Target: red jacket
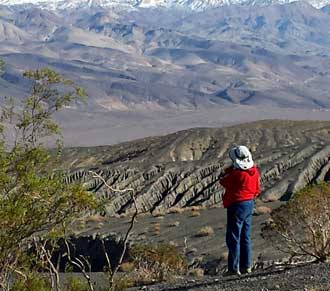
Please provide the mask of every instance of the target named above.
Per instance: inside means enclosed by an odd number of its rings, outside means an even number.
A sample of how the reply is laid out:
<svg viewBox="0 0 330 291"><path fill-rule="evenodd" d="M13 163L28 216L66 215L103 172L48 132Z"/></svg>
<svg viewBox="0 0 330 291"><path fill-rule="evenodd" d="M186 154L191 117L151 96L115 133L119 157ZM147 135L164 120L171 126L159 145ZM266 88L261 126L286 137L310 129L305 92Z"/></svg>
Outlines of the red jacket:
<svg viewBox="0 0 330 291"><path fill-rule="evenodd" d="M225 193L223 196L223 204L225 208L228 208L232 203L244 201L251 200L257 197L260 193L260 189L259 172L256 166L254 166L247 170L236 169L232 167L226 169L224 176L220 178L220 183L225 189Z"/></svg>

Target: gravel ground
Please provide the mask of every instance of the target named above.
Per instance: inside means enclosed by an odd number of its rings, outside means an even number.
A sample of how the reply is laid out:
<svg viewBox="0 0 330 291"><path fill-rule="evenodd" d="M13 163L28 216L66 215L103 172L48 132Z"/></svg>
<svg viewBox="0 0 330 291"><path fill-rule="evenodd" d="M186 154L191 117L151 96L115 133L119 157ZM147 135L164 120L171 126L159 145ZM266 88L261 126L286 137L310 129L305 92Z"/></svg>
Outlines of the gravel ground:
<svg viewBox="0 0 330 291"><path fill-rule="evenodd" d="M145 286L137 289L135 288L129 290L139 290L154 291L159 290L178 291L189 290L202 291L213 290L234 291L238 290L251 291L269 291L273 290L288 291L330 291L330 264L310 264L308 265L280 270L260 271L249 275L238 277L205 277L202 279L183 279L179 282L174 284L159 284L147 287Z"/></svg>

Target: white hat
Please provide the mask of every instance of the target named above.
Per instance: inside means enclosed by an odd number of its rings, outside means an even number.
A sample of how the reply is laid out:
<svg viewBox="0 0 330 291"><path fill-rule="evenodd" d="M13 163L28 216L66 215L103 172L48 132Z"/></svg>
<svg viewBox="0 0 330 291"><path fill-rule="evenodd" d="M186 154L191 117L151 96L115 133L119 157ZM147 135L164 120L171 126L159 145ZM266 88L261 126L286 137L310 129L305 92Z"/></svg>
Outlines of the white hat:
<svg viewBox="0 0 330 291"><path fill-rule="evenodd" d="M254 165L254 163L252 159L252 155L248 148L245 146L236 146L229 150L229 156L233 162L235 168L238 168L243 170L247 170L253 167Z"/></svg>

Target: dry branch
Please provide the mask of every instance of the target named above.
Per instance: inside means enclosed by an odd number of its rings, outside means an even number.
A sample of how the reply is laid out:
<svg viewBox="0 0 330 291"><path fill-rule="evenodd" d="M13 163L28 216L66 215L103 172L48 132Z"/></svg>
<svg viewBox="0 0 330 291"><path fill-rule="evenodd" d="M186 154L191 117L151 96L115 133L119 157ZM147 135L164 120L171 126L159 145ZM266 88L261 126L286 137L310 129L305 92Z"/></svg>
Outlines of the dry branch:
<svg viewBox="0 0 330 291"><path fill-rule="evenodd" d="M76 266L82 273L88 284L90 291L95 291L93 284L91 281L90 272L91 274L91 266L87 259L85 257L81 256L79 257L82 259L76 258L72 258L70 248L68 241L64 238L64 242L66 247L68 261L74 266ZM87 264L88 271L86 271L86 266Z"/></svg>
<svg viewBox="0 0 330 291"><path fill-rule="evenodd" d="M137 217L139 213L139 210L137 205L135 189L131 188L120 189L116 189L109 185L103 177L97 173L93 171L89 171L93 176L93 178L97 178L101 180L106 187L111 191L117 193L123 193L130 192L134 207L134 212L132 216L130 221L129 226L122 241L122 245L123 247L118 261L115 266L112 266L107 252L104 243L103 239L102 241L102 245L105 257L108 265L109 271L109 284L110 290L114 290L114 279L122 263L127 249L128 243L129 238L134 228L135 222Z"/></svg>

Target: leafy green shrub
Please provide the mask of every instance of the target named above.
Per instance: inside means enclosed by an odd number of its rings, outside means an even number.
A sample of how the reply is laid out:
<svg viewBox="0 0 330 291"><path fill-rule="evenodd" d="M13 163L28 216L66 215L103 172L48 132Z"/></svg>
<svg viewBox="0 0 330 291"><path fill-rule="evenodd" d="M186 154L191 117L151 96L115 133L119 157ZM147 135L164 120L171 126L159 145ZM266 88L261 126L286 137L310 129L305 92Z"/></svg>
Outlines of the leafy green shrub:
<svg viewBox="0 0 330 291"><path fill-rule="evenodd" d="M136 277L136 281L139 283L146 283L158 281L166 281L171 280L174 276L179 274L183 274L187 272L187 264L185 259L178 251L176 247L170 245L162 244L157 245L138 245L132 248L130 254L136 267L137 276Z"/></svg>
<svg viewBox="0 0 330 291"><path fill-rule="evenodd" d="M266 223L262 230L262 234L265 239L274 242L276 248L291 255L292 257L297 256L310 257L317 261L324 262L330 260L330 183L323 183L317 185L309 186L294 194L293 198L285 204L271 213L271 220Z"/></svg>
<svg viewBox="0 0 330 291"><path fill-rule="evenodd" d="M32 260L26 260L27 250L35 242L39 242L50 237L54 238L63 234L63 227L87 210L93 209L97 205L92 193L87 192L81 185L69 185L64 182L64 176L59 170L58 162L61 151L61 141L59 128L52 118L52 114L74 101L84 96L83 90L48 68L39 70L25 72L24 76L31 81L31 93L18 104L11 99L9 103L1 108L0 131L0 265L0 289L4 289L8 284L8 278L14 273L23 273L27 270L31 270L34 264L30 264ZM45 139L58 143L58 148L51 153L44 145ZM11 129L16 134L13 141L6 137L7 129ZM44 260L44 265L50 260ZM45 269L51 270L48 265Z"/></svg>
<svg viewBox="0 0 330 291"><path fill-rule="evenodd" d="M90 291L88 283L83 279L80 278L76 276L72 276L66 284L66 289L64 290L71 291Z"/></svg>
<svg viewBox="0 0 330 291"><path fill-rule="evenodd" d="M118 276L114 278L114 280L111 291L123 291L127 289L128 288L133 286L133 281L129 277L125 275L126 276Z"/></svg>
<svg viewBox="0 0 330 291"><path fill-rule="evenodd" d="M26 278L20 276L16 278L13 285L10 290L13 291L37 291L35 290L42 291L49 291L52 289L48 280L37 273L30 273L26 275Z"/></svg>

